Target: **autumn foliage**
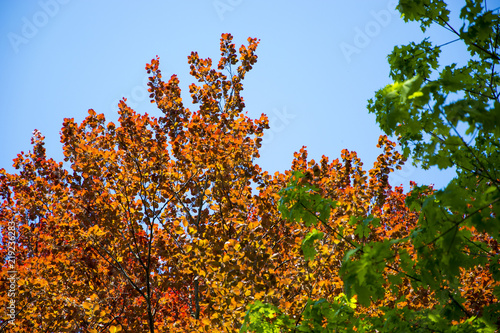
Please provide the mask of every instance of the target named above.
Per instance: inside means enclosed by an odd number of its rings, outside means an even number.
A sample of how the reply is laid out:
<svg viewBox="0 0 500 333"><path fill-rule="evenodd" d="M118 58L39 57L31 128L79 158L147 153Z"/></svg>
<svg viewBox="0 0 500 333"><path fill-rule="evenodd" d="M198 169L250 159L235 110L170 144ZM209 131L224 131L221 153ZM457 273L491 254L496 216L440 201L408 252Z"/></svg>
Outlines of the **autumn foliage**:
<svg viewBox="0 0 500 333"><path fill-rule="evenodd" d="M296 153L290 171L270 175L255 163L268 120L264 113L259 119L251 119L245 114L242 81L258 59L255 53L259 40L250 38L237 52L231 35L223 33L220 45L221 57L215 69L210 58L203 59L193 52L187 59L196 82L188 86L196 112L184 107L178 78L174 75L164 82L157 57L147 65L151 101L162 112L160 117L137 113L129 107L125 99L119 102L119 123L106 122L104 115L90 110L80 125L73 119L65 119L60 133L66 163L53 161L45 155L43 134L35 130L32 139L33 151L19 154L14 163L17 173L0 172L1 220L3 236L0 248L5 268L14 259L17 283L14 325L2 314L2 328L10 332L232 332L239 331L249 305L257 301L275 306L299 324L308 300L319 299L334 302L344 291L342 263L352 244L408 237L420 216L405 205L406 195L401 187L393 188L388 183L388 174L405 162L393 143L383 136L377 142L382 152L371 169L366 172L355 152L343 150L339 159L308 160L305 148ZM336 202L327 220L316 226L291 222L278 211L280 193L294 177L295 171L305 174L301 181L317 188L320 195ZM423 288L413 288L410 276L397 281L396 287L372 301L362 300L355 313L378 317L382 308L394 306L396 299L407 299L400 306L428 308L434 307L433 295ZM471 290L464 290L468 311L479 311L482 305L498 301L490 290L494 287L486 269L477 267L461 274ZM303 239L315 228L326 235L317 244L318 255L304 259ZM2 271L0 303L4 308L11 300L8 296L10 268ZM396 256L386 267L384 285L391 285L390 275L399 269ZM14 258L9 253L9 227L14 223L16 234ZM375 227L364 230L361 222L369 218L377 222ZM415 248L405 248L407 255L416 256Z"/></svg>

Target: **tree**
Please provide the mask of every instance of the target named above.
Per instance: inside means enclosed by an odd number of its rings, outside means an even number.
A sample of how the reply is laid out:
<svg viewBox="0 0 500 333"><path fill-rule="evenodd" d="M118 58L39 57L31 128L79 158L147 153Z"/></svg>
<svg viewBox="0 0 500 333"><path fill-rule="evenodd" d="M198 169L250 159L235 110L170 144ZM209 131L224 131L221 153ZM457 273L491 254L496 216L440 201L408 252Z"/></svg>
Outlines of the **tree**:
<svg viewBox="0 0 500 333"><path fill-rule="evenodd" d="M91 110L80 124L71 119L64 119L61 135L66 165L46 157L42 133L35 131L32 138L33 151L19 154L14 163L17 174L0 171L2 204L0 214L4 232L0 250L6 259L9 254L10 228L15 231L13 259L18 281L15 299L2 292L2 304L15 300L16 318L13 326L6 317L2 327L10 331L137 332L236 331L240 329L247 305L256 300L285 310L294 321L300 319L309 298L322 298L334 302L342 291L343 282L339 278L340 263L348 248L333 237L323 239L321 253L313 260L311 243L301 241L313 230L311 225L291 225L278 211L279 193L299 170L309 169L308 177L322 188L323 194L336 196L339 204L330 219L348 235L361 232L355 239L368 239L366 232L357 230L351 223L372 214L393 226L401 219L411 223L417 218L401 204L405 197L399 189L393 192L388 185L388 174L394 166L402 163L401 156L394 151L394 145L383 136L378 144L385 149L367 176L355 152L343 151L340 160L308 161L305 148L296 154L290 171L270 175L254 163L263 133L268 126L267 117L252 120L243 113L242 81L257 59L254 53L258 43L256 39L248 39L249 45L239 48L239 60L230 34L223 34L220 45L222 58L214 70L210 59L202 59L194 52L189 58L191 73L199 83L190 85L191 97L200 110L193 112L183 106L178 78L174 75L167 82L163 81L157 57L148 64L150 98L164 115L157 118L136 113L123 99L119 104L119 123L106 122L104 115ZM2 270L2 278L9 278L9 271Z"/></svg>
<svg viewBox="0 0 500 333"><path fill-rule="evenodd" d="M458 69L455 64L438 71L438 50L427 41L396 49L390 57L395 83L379 91L369 105L386 133L399 135L404 154L397 153L395 144L383 135L377 144L383 150L371 170L365 171L355 152L343 150L340 159L308 160L305 148L296 154L290 171L270 175L255 164L263 133L268 126L267 118L251 119L245 115L242 82L257 60L255 51L259 41L251 38L237 53L230 34L221 35L221 58L216 68L193 52L188 61L195 81L189 88L197 112L184 107L176 75L163 82L158 56L148 64L150 98L163 114L157 118L136 113L123 99L119 104L119 124L107 123L103 115L92 111L80 124L65 118L61 133L66 165L46 158L42 133L34 131L32 152L22 153L14 160L17 174L0 171L2 241L0 248L7 269L2 270L2 279L19 282L2 285L1 305L15 304L15 326L5 317L1 327L13 331L129 332L284 331L320 332L341 331L474 331L493 332L498 326L499 311L498 182L498 142L498 76L494 69L498 61L496 42L498 15L468 1L461 14L468 23L456 34L470 46L471 62L467 68ZM458 166L458 175L444 191L414 184L410 193L388 185L388 173L401 166L407 155L426 166ZM435 20L450 28L444 3L401 1L399 7L406 19L421 19L424 28ZM464 135L455 127L465 121L472 129ZM493 44L484 36L493 33Z"/></svg>
<svg viewBox="0 0 500 333"><path fill-rule="evenodd" d="M326 228L329 233L350 246L340 269L346 295L329 302L322 300L308 302L302 320L291 323L285 311L259 304L249 307L244 329L258 331L266 325L291 331L319 332L338 331L375 331L383 332L406 331L429 332L494 332L500 328L500 274L500 251L498 244L500 234L499 141L500 108L498 86L498 45L500 20L498 13L487 9L486 2L467 1L460 13L463 24L459 30L451 25L446 4L442 1L418 1L400 0L398 8L406 21L419 21L423 31L435 23L454 33L467 47L471 57L465 67L454 64L440 67L438 61L440 46L434 46L427 40L395 48L389 57L391 76L396 82L378 91L367 107L377 116L377 121L387 134L398 136L405 157L411 157L425 168L436 166L440 168L456 167L457 175L444 189L434 190L428 186L413 186L411 193L405 198L406 209L419 215L414 224L400 223L380 229L379 222L370 216L355 221L357 235L365 237L364 231L381 236L362 242L345 239L342 230ZM338 206L337 197L323 191L318 185L307 182L307 173L297 172L281 196L281 211L290 221L329 225L330 207ZM303 241L308 244L309 256L314 256L314 240L324 238L323 234L311 233ZM375 312L355 311L351 295L360 303L375 308ZM280 319L268 324L262 319L270 314ZM417 292L417 298L404 293L409 289ZM381 302L388 294L398 296ZM466 127L465 134L459 127Z"/></svg>
<svg viewBox="0 0 500 333"><path fill-rule="evenodd" d="M202 85L191 84L190 90L194 103L200 104L200 110L193 112L183 106L177 77L173 75L167 83L162 80L158 57L145 67L151 75L149 85L152 100L164 114L158 118L138 114L122 100L119 104L119 124L106 123L104 115L89 110L89 114L81 124L66 118L61 132L65 161L71 163L69 168L46 157L42 135L37 130L33 137L33 151L19 155L14 164L20 174L10 174L1 169L2 225L7 230L9 220L14 222L18 287L15 326L5 320L3 326L12 331L87 331L91 332L192 331L212 326L212 317L219 327L235 325L238 311L227 311L230 306L238 307L242 282L232 277L241 274L235 270L243 248L238 243L250 234L247 222L251 213L253 199L251 184L262 182L259 167L251 162L257 156L263 130L268 127L266 116L254 121L243 114L242 81L257 59L254 53L259 41L250 38L248 46L241 46L239 61L230 34L223 34L221 41L222 56L217 69L211 69L211 59L201 59L193 52L189 58L191 73ZM1 249L3 256L8 253L8 235L5 231ZM7 293L2 293L2 304L9 303ZM222 70L227 70L231 76L223 75ZM8 271L2 271L2 277L7 277Z"/></svg>
<svg viewBox="0 0 500 333"><path fill-rule="evenodd" d="M284 309L294 318L299 318L308 299L312 297L332 298L343 288L337 276L342 249L334 257L327 252L337 246L332 239L324 244L323 255L313 262L303 259L301 241L311 231L309 226L289 224L278 212L279 192L293 176L291 171L270 175L255 164L263 132L268 126L267 118L251 119L243 113L242 81L256 61L257 40L250 38L237 54L231 35L223 33L220 46L222 56L215 70L210 59L200 59L196 52L189 56L191 73L199 83L190 85L191 98L200 108L193 112L183 106L178 78L174 75L167 82L163 81L157 57L148 64L150 98L163 114L157 118L136 113L123 99L119 104L119 123L106 122L104 115L89 109L88 116L79 124L69 118L64 120L61 136L66 165L46 157L42 133L35 131L32 139L33 151L19 154L14 163L16 175L0 170L2 204L0 214L4 233L0 249L5 259L9 253L9 225L15 230L15 265L18 290L14 298L8 298L8 285L3 285L2 304L15 300L16 317L13 326L6 317L2 327L10 331L135 332L239 331L248 303L262 301ZM346 216L353 212L358 216L382 204L386 195L389 164L396 163L401 156L393 154L393 145L383 139L380 144L386 147L377 168L367 178L355 153L344 151L341 162L324 158L319 164L308 162L305 149L296 155L292 170L299 170L308 165L324 184L325 190L337 192L345 207L338 211L338 217L347 226ZM9 278L9 272L3 269L1 278Z"/></svg>
<svg viewBox="0 0 500 333"><path fill-rule="evenodd" d="M451 301L456 305L456 313L446 313L447 317L454 319L481 317L490 324L499 326L500 310L497 303L500 296L499 267L500 253L498 245L500 230L499 216L500 210L500 156L499 152L500 124L499 82L498 65L499 60L498 47L500 18L497 11L488 10L487 3L467 1L459 13L463 23L459 29L452 26L446 6L442 0L418 6L413 1L400 1L399 8L405 20L420 21L423 32L434 23L448 30L467 47L470 57L467 63L461 66L455 63L439 67L440 48L425 40L418 44L412 43L406 46L396 47L389 57L391 76L396 82L377 92L374 100L370 101L369 110L377 115L377 120L386 133L398 135L406 156L410 156L425 168L436 166L441 169L456 166L456 176L444 189L436 191L422 202L410 201L410 206L421 210L421 232L415 237L414 244L419 247L419 253L423 260L416 264L424 282L435 290L447 289L440 302ZM474 300L479 295L488 295L489 301L481 306ZM456 278L465 270L470 278L462 280ZM476 287L467 284L473 279Z"/></svg>

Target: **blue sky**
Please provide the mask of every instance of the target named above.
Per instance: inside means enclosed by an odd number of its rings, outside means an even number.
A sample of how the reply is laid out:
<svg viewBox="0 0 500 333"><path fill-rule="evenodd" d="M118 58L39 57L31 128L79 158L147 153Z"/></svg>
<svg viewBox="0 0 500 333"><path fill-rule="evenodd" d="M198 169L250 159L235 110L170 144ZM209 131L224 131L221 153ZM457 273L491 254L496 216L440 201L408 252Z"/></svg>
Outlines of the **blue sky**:
<svg viewBox="0 0 500 333"><path fill-rule="evenodd" d="M185 104L191 108L188 87L191 82L187 57L193 51L198 51L201 57L218 61L220 34L231 32L238 47L249 37L259 38L258 61L244 82L244 96L249 116L258 117L262 112L269 116L272 127L266 135L259 165L271 172L289 170L294 152L307 145L310 157L320 160L322 154L336 159L344 148L356 151L369 169L379 152L375 146L380 132L374 116L366 111L367 100L378 90L390 82L386 57L395 46L421 40L424 36L417 24L405 24L394 9L396 4L394 0L313 1L201 0L179 1L160 0L140 1L51 0L31 1L1 0L0 5L0 113L0 167L12 172L12 159L21 151L29 151L32 131L37 128L45 136L48 155L61 162L62 155L59 133L64 118L74 118L80 123L90 107L112 121L117 119L117 104L120 98L127 97L130 105L138 112L159 115L149 102L147 96L145 64L158 54L163 75L179 75ZM411 179L421 184L433 183L438 187L445 186L454 172L422 171L409 164L390 179L393 185L408 184ZM462 45L454 43L443 48L444 63L464 61ZM433 42L440 44L453 40L454 36L443 29L430 30Z"/></svg>

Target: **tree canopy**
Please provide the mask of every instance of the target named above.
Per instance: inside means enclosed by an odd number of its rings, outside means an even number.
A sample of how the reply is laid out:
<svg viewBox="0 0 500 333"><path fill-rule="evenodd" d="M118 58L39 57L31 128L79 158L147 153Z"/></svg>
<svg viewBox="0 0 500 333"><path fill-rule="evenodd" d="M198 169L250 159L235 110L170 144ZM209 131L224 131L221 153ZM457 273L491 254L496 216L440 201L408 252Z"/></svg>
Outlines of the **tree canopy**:
<svg viewBox="0 0 500 333"><path fill-rule="evenodd" d="M500 246L499 128L498 53L499 16L482 2L467 1L460 13L463 27L453 27L444 1L400 0L398 8L406 21L419 21L424 31L434 24L445 27L467 46L470 58L467 64L439 64L440 48L428 40L395 47L389 58L393 83L377 91L367 105L387 135L378 138L379 157L368 171L354 151L343 150L339 158L309 159L305 147L295 154L290 170L271 175L255 164L269 121L264 114L253 120L244 112L243 80L257 61L258 39L250 38L237 50L230 34L222 34L220 44L221 57L217 65L193 52L187 59L195 82L188 87L196 112L184 106L176 74L164 81L157 56L148 65L150 99L161 112L160 118L135 112L124 99L118 104L119 123L107 122L104 115L91 110L81 123L65 118L61 132L65 161L59 163L46 156L43 135L35 129L30 152L21 152L14 161L17 174L0 170L0 221L3 233L0 247L3 263L0 302L7 311L0 321L1 330L11 332L362 332L493 332L500 327ZM444 190L412 182L411 191L389 185L389 174L402 166L409 157L423 167L456 168L457 175ZM396 139L402 148L398 153Z"/></svg>

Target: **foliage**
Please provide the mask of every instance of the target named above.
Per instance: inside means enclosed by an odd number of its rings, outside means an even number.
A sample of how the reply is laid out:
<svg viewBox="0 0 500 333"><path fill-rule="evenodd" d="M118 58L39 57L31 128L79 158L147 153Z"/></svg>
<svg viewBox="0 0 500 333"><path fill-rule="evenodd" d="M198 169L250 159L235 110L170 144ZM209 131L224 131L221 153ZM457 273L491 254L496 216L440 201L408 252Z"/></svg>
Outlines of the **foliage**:
<svg viewBox="0 0 500 333"><path fill-rule="evenodd" d="M15 326L3 318L3 327L13 332L39 331L104 332L119 330L129 332L228 330L239 324L249 294L269 287L270 282L258 273L267 263L269 249L281 236L279 230L266 239L268 224L256 218L260 203L251 186L265 180L259 167L252 160L257 157L263 130L268 127L267 117L252 120L243 113L242 80L255 63L258 40L249 38L247 46L241 46L238 57L230 34L223 34L220 45L222 57L215 70L210 59L200 59L196 52L188 56L191 72L199 84L190 84L190 94L200 110L193 112L183 106L178 78L174 75L167 82L163 81L157 57L148 66L150 99L163 114L158 118L137 114L123 99L119 104L119 124L106 123L104 115L89 110L88 116L79 124L72 119L65 119L60 137L69 167L46 158L43 137L37 130L32 137L33 151L19 154L14 163L19 172L12 175L1 169L1 218L3 239L0 250L4 259L8 253L8 222L14 222L16 231L15 252L17 278ZM1 305L8 304L7 284L2 284ZM8 270L2 270L2 280L8 277Z"/></svg>
<svg viewBox="0 0 500 333"><path fill-rule="evenodd" d="M498 277L500 223L499 218L500 202L500 107L498 85L499 79L498 66L499 60L498 47L500 17L498 13L488 10L486 2L467 1L459 13L463 23L459 30L452 26L446 6L442 1L433 2L430 6L416 7L414 1L400 1L399 8L406 20L420 21L424 31L432 24L440 25L450 31L465 45L470 56L466 64L439 64L440 48L431 46L427 41L396 48L389 57L391 76L396 82L377 92L375 98L369 102L369 110L375 113L381 128L389 134L398 135L406 157L410 156L425 168L436 166L441 169L456 167L456 177L444 188L421 200L410 197L407 203L413 208L421 211L419 227L415 232L413 241L421 258L416 267L422 281L435 291L446 289L446 293L442 293L441 303L450 298L458 309L447 313L447 317L454 318L481 316L492 325L500 325L500 308L494 304L500 296L500 290ZM456 279L460 272L479 270L475 283L481 286L482 293L490 294L491 305L483 307L473 303L479 294L477 288L463 288L467 282ZM409 54L419 54L412 59Z"/></svg>
<svg viewBox="0 0 500 333"><path fill-rule="evenodd" d="M331 317L330 327L350 322L355 300L342 294L343 284L339 277L340 264L347 248L333 237L325 237L331 230L304 211L301 215L309 224L291 224L278 212L281 189L296 178L293 173L306 169L303 195L310 195L300 202L310 211L319 211L318 217L328 219L348 237L357 230L350 218L373 214L394 226L393 215L408 221L416 220L416 215L405 211L402 192L388 189L388 174L395 165L402 164L401 157L384 136L379 141L384 150L368 176L355 152L343 151L340 159L330 161L324 156L320 163L308 161L305 149L296 154L290 171L270 175L252 162L258 155L262 133L268 126L267 117L252 120L243 113L242 80L256 60L257 39L249 39L249 45L240 47L239 67L234 45L230 35L223 33L221 41L222 57L217 70L211 68L211 59L201 59L193 52L189 58L191 73L201 85L190 85L191 96L200 109L194 113L183 106L176 75L163 82L158 57L147 65L151 98L163 115L157 118L136 113L124 100L119 103L119 123L106 122L104 115L91 111L81 124L66 118L60 135L68 168L46 157L43 136L36 130L33 136L33 151L19 154L15 162L18 174L1 173L2 207L0 213L4 231L13 220L17 234L15 255L18 283L15 327L4 321L2 326L10 331L154 332L239 331L245 316L246 305L254 302L257 315L247 315L247 329L268 329L293 325L304 316L312 319L306 325L317 326L321 316ZM371 237L365 229L350 241L362 243ZM0 250L7 256L9 234L5 231ZM383 205L392 200L395 205L383 212ZM326 193L331 193L337 202L325 201ZM2 297L2 304L9 302L6 291ZM288 186L291 196L299 186ZM2 270L2 278L8 278L8 271ZM321 247L316 255L315 244Z"/></svg>
<svg viewBox="0 0 500 333"><path fill-rule="evenodd" d="M350 317L350 322L328 330L324 328L340 319L325 312L318 317L320 310L333 304L322 301L306 303L320 305L316 312L304 312L291 331L319 332L323 331L375 331L384 332L405 331L428 332L494 332L500 328L499 246L500 224L498 218L500 210L499 141L500 108L498 86L498 57L499 15L483 7L486 2L467 1L460 13L463 25L459 30L452 27L444 1L417 1L401 0L398 7L405 20L420 21L423 32L433 24L441 25L456 35L467 47L470 57L465 67L454 64L439 67L440 47L434 46L427 40L395 48L389 59L392 77L396 82L378 91L374 99L369 101L369 110L376 114L378 123L387 134L398 136L405 157L411 157L425 168L436 166L440 168L456 167L457 175L446 188L439 190L414 184L410 194L404 197L405 207L400 211L419 215L417 219L405 223L401 220L390 226L373 209L361 215L352 214L349 220L352 227L346 237L345 227L335 225L328 208L339 204L335 193L324 191L320 186L303 184L309 181L307 174L296 172L287 188L281 192L280 210L288 220L308 225L321 223L326 231L320 238L333 238L347 246L339 271L347 299L354 295L361 306ZM308 260L316 254L310 247L314 243L306 238Z"/></svg>
<svg viewBox="0 0 500 333"><path fill-rule="evenodd" d="M285 315L283 315L277 307L271 304L265 304L259 301L257 301L249 306L249 310L245 317L245 321L241 329L244 331L248 330L257 332L258 333L280 333L282 329L292 328L293 326L291 320Z"/></svg>
<svg viewBox="0 0 500 333"><path fill-rule="evenodd" d="M337 159L330 162L325 156L318 164L314 160L308 161L305 149L296 154L287 186L280 191L279 211L295 227L302 225L308 227L309 231L301 242L302 253L306 257L310 274L314 282L312 290L304 301L299 314L291 313L285 308L279 308L281 315L289 314L295 325L286 329L306 332L313 331L370 331L373 325L367 318L377 315L380 307L392 305L399 298L412 299L416 307L420 307L428 301L425 294L421 294L422 290L413 290L409 285L405 285L395 293L388 291L383 293L378 301L372 304L360 298L360 292L356 297L352 291L382 282L385 287L389 284L388 280L373 279L370 275L382 273L387 276L396 266L387 267L382 260L381 267L374 266L368 258L358 258L353 264L362 263L362 268L345 265L360 253L373 255L379 252L370 250L385 240L397 237L407 237L418 219L418 215L406 208L404 201L406 197L401 187L392 189L388 182L389 173L403 164L403 157L395 151L395 144L383 136L379 140L378 147L384 149L369 172L364 171L361 162L354 152L342 151L341 160ZM356 287L349 285L351 279L346 278L350 274L366 276L365 282ZM252 317L252 312L258 312L260 308L254 304L248 309L247 318ZM392 249L401 246L396 242L391 242Z"/></svg>
<svg viewBox="0 0 500 333"><path fill-rule="evenodd" d="M356 301L341 294L343 283L338 276L341 262L347 248L332 237L323 238L327 231L309 211L317 211L320 219L330 220L348 236L355 232L351 217L362 217L368 214L385 215L388 222L395 213L405 214L402 193L388 189L388 174L394 165L402 164L401 156L393 150L395 145L382 136L379 143L384 150L368 177L355 153L344 150L340 160L307 161L306 149L296 152L291 171L270 175L254 163L263 132L268 126L266 116L253 120L244 115L241 81L256 60L257 39L249 39L249 46L240 48L240 65L232 75L238 61L231 35L223 34L221 41L222 57L217 70L211 68L211 59L201 59L193 52L189 58L191 73L200 82L190 86L191 97L201 107L194 113L183 106L178 79L174 74L167 83L162 80L158 57L148 64L150 97L164 115L157 118L136 113L124 100L119 103L119 124L107 123L104 116L91 110L81 124L65 118L60 137L69 168L46 157L43 136L36 130L32 139L33 151L20 154L14 162L19 174L10 174L2 170L1 179L2 207L1 220L7 231L8 221L14 221L17 233L15 256L19 291L15 326L3 325L11 331L85 331L93 332L192 331L238 331L244 318L246 304L254 302L255 315L247 315L247 329L266 330L279 326L290 327L304 314L312 319L307 325L318 326L317 317L325 315L333 320L328 327L348 322ZM298 200L292 196L299 187L300 204L296 210L308 223L291 225L279 212L287 203L278 204L279 193L290 180L290 202ZM381 211L385 199L400 203L386 214ZM297 185L294 173L305 169L306 180ZM1 251L8 255L8 233L4 233ZM355 241L362 242L370 236L365 229ZM324 199L326 193L335 193L336 203ZM415 220L415 214L408 214L403 219ZM322 248L316 256L316 242ZM323 193L315 192L319 185ZM4 304L10 300L3 295ZM325 301L312 302L313 298Z"/></svg>
<svg viewBox="0 0 500 333"><path fill-rule="evenodd" d="M16 175L0 169L0 220L2 231L0 250L5 267L0 274L3 281L16 281L12 299L12 283L2 283L0 299L3 308L15 299L15 326L4 316L0 329L16 332L246 332L397 332L492 332L500 326L499 239L500 233L499 140L498 43L499 15L482 7L483 3L467 1L460 14L464 23L460 30L453 29L444 1L400 1L399 8L405 20L420 20L423 31L434 23L448 28L466 45L471 57L466 66L439 66L440 49L427 40L395 48L389 59L394 83L378 91L369 104L384 132L398 136L404 154L397 153L395 143L381 135L377 146L383 150L368 172L354 151L343 150L339 159L308 160L305 147L295 154L290 171L270 175L255 164L265 129L269 128L266 115L254 120L245 115L242 82L255 63L258 40L250 38L237 52L231 35L223 33L220 44L221 56L217 68L194 52L187 59L196 82L188 86L196 111L184 107L176 75L163 82L158 56L148 64L150 100L161 110L161 117L137 114L123 99L119 104L119 124L107 123L104 116L91 110L81 124L66 118L61 133L66 165L46 157L42 133L33 132L33 150L15 158ZM457 167L457 176L444 190L413 184L410 193L389 185L389 174L410 156L424 167Z"/></svg>

